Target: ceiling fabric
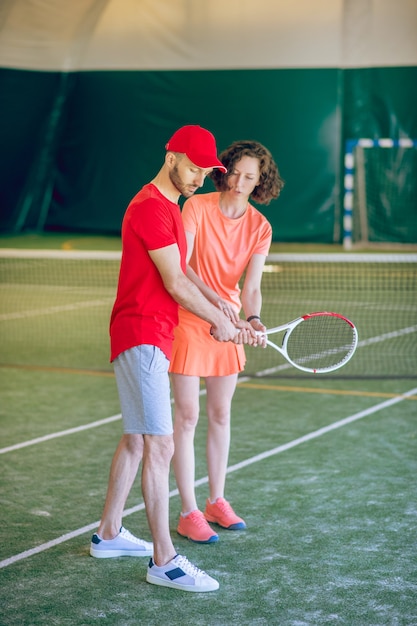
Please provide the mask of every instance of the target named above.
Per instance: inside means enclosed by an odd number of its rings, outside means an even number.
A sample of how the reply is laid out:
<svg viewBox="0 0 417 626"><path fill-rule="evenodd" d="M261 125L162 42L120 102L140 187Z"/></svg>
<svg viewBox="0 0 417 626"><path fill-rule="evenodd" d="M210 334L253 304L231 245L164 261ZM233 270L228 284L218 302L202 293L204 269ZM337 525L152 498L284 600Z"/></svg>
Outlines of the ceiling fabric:
<svg viewBox="0 0 417 626"><path fill-rule="evenodd" d="M417 65L417 2L413 0L296 0L211 0L204 2L197 0L70 0L3 0L0 4L0 67L52 71L103 70L168 70L342 67L401 66Z"/></svg>

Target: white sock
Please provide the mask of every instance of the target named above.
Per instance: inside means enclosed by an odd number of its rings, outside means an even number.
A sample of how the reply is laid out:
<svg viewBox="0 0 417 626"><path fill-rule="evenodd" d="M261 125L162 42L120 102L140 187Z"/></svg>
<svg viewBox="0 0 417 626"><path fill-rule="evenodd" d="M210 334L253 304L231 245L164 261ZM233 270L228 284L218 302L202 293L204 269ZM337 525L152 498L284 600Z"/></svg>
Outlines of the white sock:
<svg viewBox="0 0 417 626"><path fill-rule="evenodd" d="M184 513L185 512L181 512L181 516L184 517L188 516L191 512L196 511L199 509L197 508Z"/></svg>

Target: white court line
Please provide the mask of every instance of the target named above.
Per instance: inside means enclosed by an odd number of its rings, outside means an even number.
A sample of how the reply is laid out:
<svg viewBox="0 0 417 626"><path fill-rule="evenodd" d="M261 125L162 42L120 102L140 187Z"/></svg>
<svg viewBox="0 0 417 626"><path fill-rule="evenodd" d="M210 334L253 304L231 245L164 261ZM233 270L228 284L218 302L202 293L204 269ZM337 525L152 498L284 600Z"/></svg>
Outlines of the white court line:
<svg viewBox="0 0 417 626"><path fill-rule="evenodd" d="M31 317L40 316L58 313L66 311L77 311L83 308L98 307L105 305L106 307L113 302L114 298L103 298L89 301L82 301L65 305L58 305L40 309L32 309L30 310L0 315L0 321L8 321L18 319L26 319Z"/></svg>
<svg viewBox="0 0 417 626"><path fill-rule="evenodd" d="M237 471L252 464L295 447L301 444L319 437L332 431L394 405L417 393L417 387L395 398L390 399L347 417L296 439L292 441L254 456L227 468L227 474ZM8 558L0 562L0 568L3 568L65 542L83 534L91 531L98 527L99 521L95 522L65 534L55 539ZM122 517L126 517L137 511L143 510L145 506L143 502L138 505L125 510ZM195 481L195 487L208 483L208 475ZM174 489L169 494L170 498L179 494L178 489Z"/></svg>
<svg viewBox="0 0 417 626"><path fill-rule="evenodd" d="M12 445L4 448L0 448L0 454L2 454L21 449L25 447L78 432L103 425L120 419L122 415L118 414L108 418L62 431L50 434L30 440ZM417 325L369 338L358 342L358 347L362 347L400 336L412 333L417 331ZM287 362L280 365L257 372L254 376L260 378L283 370L290 369L292 366ZM238 384L250 379L246 377L238 378ZM205 390L201 390L201 395L205 393Z"/></svg>
<svg viewBox="0 0 417 626"><path fill-rule="evenodd" d="M29 440L0 449L0 454L2 454L21 449L25 447L68 435L73 434L86 430L104 425L121 419L121 414L119 413L104 419L75 427L62 431L60 431ZM247 377L243 377L238 380L238 383L246 382L250 379ZM202 389L199 395L205 395L207 389ZM175 401L171 398L171 405Z"/></svg>
<svg viewBox="0 0 417 626"><path fill-rule="evenodd" d="M366 339L358 342L358 347L361 347L373 344L388 339L396 338L404 335L413 333L417 331L417 325L415 325L410 327L404 328L397 331L392 331L376 337Z"/></svg>
<svg viewBox="0 0 417 626"><path fill-rule="evenodd" d="M61 437L104 425L121 419L121 413L93 422L62 431L52 433L16 444L0 449L0 454L2 454L21 449L28 446L44 442L53 439Z"/></svg>

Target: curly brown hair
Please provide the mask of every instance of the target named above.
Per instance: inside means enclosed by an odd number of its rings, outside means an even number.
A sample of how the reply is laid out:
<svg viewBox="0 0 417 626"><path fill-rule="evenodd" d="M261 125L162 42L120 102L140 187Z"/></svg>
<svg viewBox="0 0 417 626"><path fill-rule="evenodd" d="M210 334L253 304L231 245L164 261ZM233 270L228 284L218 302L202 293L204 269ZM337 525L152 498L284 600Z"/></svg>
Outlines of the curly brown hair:
<svg viewBox="0 0 417 626"><path fill-rule="evenodd" d="M247 156L259 159L260 179L259 183L255 188L250 197L255 202L260 204L267 205L274 199L278 197L284 185L284 181L279 174L278 168L269 150L259 142L253 141L235 141L218 156L220 160L228 170L226 174L218 169L214 169L210 176L213 181L217 191L228 191L228 178L233 171L236 164L242 157Z"/></svg>

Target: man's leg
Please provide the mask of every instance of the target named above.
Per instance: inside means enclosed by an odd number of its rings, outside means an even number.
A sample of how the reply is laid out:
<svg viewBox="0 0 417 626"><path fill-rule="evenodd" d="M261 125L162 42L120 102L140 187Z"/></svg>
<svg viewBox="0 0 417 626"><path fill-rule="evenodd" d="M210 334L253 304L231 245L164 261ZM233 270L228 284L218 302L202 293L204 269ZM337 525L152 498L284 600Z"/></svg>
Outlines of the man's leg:
<svg viewBox="0 0 417 626"><path fill-rule="evenodd" d="M146 579L148 583L194 592L202 592L213 591L219 588L219 583L203 571L188 561L184 555L177 555L170 536L169 523L169 469L174 447L172 435L145 435L142 478L142 485L149 525L152 533L154 545L154 556L150 559Z"/></svg>
<svg viewBox="0 0 417 626"><path fill-rule="evenodd" d="M131 434L124 434L120 440L112 461L106 499L102 517L97 533L93 534L90 547L90 555L97 558L109 558L122 556L141 557L151 556L153 552L152 543L137 538L122 526L122 517L126 501L136 476L143 451L143 435Z"/></svg>
<svg viewBox="0 0 417 626"><path fill-rule="evenodd" d="M125 504L135 479L143 453L143 436L136 434L124 434L119 443L112 461L106 499L102 516L98 531L98 535L103 539L107 540L112 539L119 533L122 525L122 517Z"/></svg>
<svg viewBox="0 0 417 626"><path fill-rule="evenodd" d="M154 552L153 561L158 566L163 566L173 559L176 553L170 534L169 523L169 473L174 447L172 435L144 435L144 447L142 477L142 488L148 521L154 544Z"/></svg>

